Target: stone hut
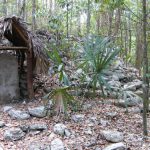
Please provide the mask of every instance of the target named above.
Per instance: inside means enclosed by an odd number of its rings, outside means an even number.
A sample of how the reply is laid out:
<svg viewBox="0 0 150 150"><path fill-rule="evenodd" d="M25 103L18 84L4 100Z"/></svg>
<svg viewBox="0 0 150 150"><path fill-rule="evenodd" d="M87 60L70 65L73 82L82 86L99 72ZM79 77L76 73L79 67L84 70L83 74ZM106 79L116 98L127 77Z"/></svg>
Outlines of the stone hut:
<svg viewBox="0 0 150 150"><path fill-rule="evenodd" d="M45 49L44 51L44 46L40 39L33 33L28 30L27 28L27 24L20 18L13 16L15 17L5 18L0 18L0 103L6 103L10 102L14 99L18 99L21 97L27 98L27 97L31 99L34 97L33 82L33 72L40 73L46 73L48 68L48 59Z"/></svg>

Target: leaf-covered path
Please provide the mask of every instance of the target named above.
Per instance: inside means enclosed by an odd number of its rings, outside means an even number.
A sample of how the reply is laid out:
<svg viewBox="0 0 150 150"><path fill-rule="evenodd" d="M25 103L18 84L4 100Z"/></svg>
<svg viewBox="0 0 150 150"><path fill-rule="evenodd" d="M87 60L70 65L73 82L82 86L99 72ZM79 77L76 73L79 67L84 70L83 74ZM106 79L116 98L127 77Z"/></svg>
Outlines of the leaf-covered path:
<svg viewBox="0 0 150 150"><path fill-rule="evenodd" d="M145 142L143 141L142 132L142 117L140 113L140 107L135 107L129 108L129 114L125 113L126 109L124 108L118 107L114 105L114 100L106 99L107 104L102 104L100 99L96 98L98 99L93 99L85 100L82 107L82 111L74 112L70 112L67 117L63 117L57 116L40 118L34 117L30 117L29 119L21 120L11 119L7 112L3 112L4 106L1 106L1 115L0 120L4 122L5 126L0 128L0 146L4 148L4 150L33 150L37 146L39 150L43 148L45 149L52 145L52 141L58 138L61 139L65 147L69 150L99 150L104 148L112 143L107 140L102 133L104 131L118 131L123 133L123 139L122 141L128 149L141 150L148 150L150 147L150 141ZM36 124L46 124L48 128L47 130L32 130L28 131L22 139L15 141L10 141L5 139L4 135L7 129L19 127L35 125ZM40 106L42 105L40 101L36 101L25 104L14 104L13 107L17 110L29 110L26 108ZM59 123L64 124L68 130L69 134L60 135L59 132L54 131L54 126Z"/></svg>

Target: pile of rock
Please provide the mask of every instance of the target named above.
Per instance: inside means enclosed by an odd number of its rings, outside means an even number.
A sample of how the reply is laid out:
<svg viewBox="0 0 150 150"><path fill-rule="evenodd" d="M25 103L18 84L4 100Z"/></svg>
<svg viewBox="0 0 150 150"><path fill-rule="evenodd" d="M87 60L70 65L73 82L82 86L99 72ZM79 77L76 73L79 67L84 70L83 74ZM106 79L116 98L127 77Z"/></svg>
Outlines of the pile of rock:
<svg viewBox="0 0 150 150"><path fill-rule="evenodd" d="M119 99L116 103L116 105L123 107L130 107L138 105L142 102L142 100L140 96L142 96L142 81L139 75L138 70L132 67L126 67L124 63L124 62L119 59L115 61L115 64L112 64L110 70L104 73L105 75L105 79L107 82L111 90L110 92L106 87L105 89L110 97L116 98Z"/></svg>
<svg viewBox="0 0 150 150"><path fill-rule="evenodd" d="M102 131L101 134L106 140L113 143L113 144L108 145L107 147L102 150L126 150L127 149L124 143L122 142L124 139L123 133L121 132L109 130L105 131Z"/></svg>

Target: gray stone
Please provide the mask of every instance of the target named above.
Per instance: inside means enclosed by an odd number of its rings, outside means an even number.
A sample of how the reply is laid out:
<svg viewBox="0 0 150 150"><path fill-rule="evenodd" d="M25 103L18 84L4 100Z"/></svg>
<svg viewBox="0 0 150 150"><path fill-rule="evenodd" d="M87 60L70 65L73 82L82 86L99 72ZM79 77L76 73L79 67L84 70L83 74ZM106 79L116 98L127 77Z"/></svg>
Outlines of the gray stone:
<svg viewBox="0 0 150 150"><path fill-rule="evenodd" d="M9 129L4 132L4 136L5 140L7 140L14 141L22 139L25 135L25 133L19 128L11 128Z"/></svg>
<svg viewBox="0 0 150 150"><path fill-rule="evenodd" d="M84 115L80 114L76 115L74 115L72 116L72 120L77 123L78 122L79 122L83 121L84 117Z"/></svg>
<svg viewBox="0 0 150 150"><path fill-rule="evenodd" d="M93 132L92 131L90 127L89 127L85 129L84 132L85 134L92 135Z"/></svg>
<svg viewBox="0 0 150 150"><path fill-rule="evenodd" d="M100 124L104 127L107 126L108 123L109 122L103 119L100 119L99 124Z"/></svg>
<svg viewBox="0 0 150 150"><path fill-rule="evenodd" d="M95 124L99 123L97 121L97 117L93 116L94 117L90 117L89 120L89 121Z"/></svg>
<svg viewBox="0 0 150 150"><path fill-rule="evenodd" d="M32 124L29 126L29 130L41 130L39 131L43 130L47 130L47 124L42 124L38 123L40 124Z"/></svg>
<svg viewBox="0 0 150 150"><path fill-rule="evenodd" d="M0 144L0 150L4 150L2 146Z"/></svg>
<svg viewBox="0 0 150 150"><path fill-rule="evenodd" d="M124 90L128 90L135 91L137 89L141 88L142 86L142 81L138 80L134 80L133 82L130 82L124 85Z"/></svg>
<svg viewBox="0 0 150 150"><path fill-rule="evenodd" d="M103 150L101 148L97 147L96 146L95 150Z"/></svg>
<svg viewBox="0 0 150 150"><path fill-rule="evenodd" d="M117 79L118 78L119 81L122 81L122 80L127 80L127 78L126 75L124 73L120 72L119 73L116 72L116 73L113 74L112 79L115 80L115 78ZM115 76L117 76L115 77Z"/></svg>
<svg viewBox="0 0 150 150"><path fill-rule="evenodd" d="M111 80L113 81L109 81L108 84L112 90L116 91L120 90L121 85L122 84L118 81Z"/></svg>
<svg viewBox="0 0 150 150"><path fill-rule="evenodd" d="M4 106L3 108L3 112L7 112L13 108L12 106Z"/></svg>
<svg viewBox="0 0 150 150"><path fill-rule="evenodd" d="M125 99L127 100L120 99L115 103L116 105L122 107L126 108L127 107L131 107L139 105L142 101L143 100L139 97L133 97L129 98Z"/></svg>
<svg viewBox="0 0 150 150"><path fill-rule="evenodd" d="M141 90L136 90L138 91L133 92L140 97L143 97L143 91Z"/></svg>
<svg viewBox="0 0 150 150"><path fill-rule="evenodd" d="M6 124L2 121L0 121L0 128L4 127L5 125Z"/></svg>
<svg viewBox="0 0 150 150"><path fill-rule="evenodd" d="M112 118L116 117L117 116L117 112L106 112L106 116Z"/></svg>
<svg viewBox="0 0 150 150"><path fill-rule="evenodd" d="M65 150L65 148L63 142L58 138L54 139L51 143L51 147L50 145L51 149L52 150Z"/></svg>
<svg viewBox="0 0 150 150"><path fill-rule="evenodd" d="M19 84L18 67L18 62L16 57L15 59L15 56L8 54L0 54L0 104L4 104L12 102L12 100L17 99L18 99L20 94L19 93Z"/></svg>
<svg viewBox="0 0 150 150"><path fill-rule="evenodd" d="M46 116L47 112L44 106L41 106L33 108L28 108L30 115L34 116L35 117L42 118Z"/></svg>
<svg viewBox="0 0 150 150"><path fill-rule="evenodd" d="M121 142L124 138L123 133L121 132L109 130L105 131L102 131L101 134L107 141L114 142L114 143Z"/></svg>
<svg viewBox="0 0 150 150"><path fill-rule="evenodd" d="M117 74L113 74L111 78L111 80L115 81L119 81L119 78Z"/></svg>
<svg viewBox="0 0 150 150"><path fill-rule="evenodd" d="M29 144L28 149L31 150L50 150L50 146L42 144L43 143L37 142L33 142Z"/></svg>
<svg viewBox="0 0 150 150"><path fill-rule="evenodd" d="M24 120L31 118L30 117L30 116L27 112L13 109L9 110L11 111L8 111L9 116L13 119Z"/></svg>
<svg viewBox="0 0 150 150"><path fill-rule="evenodd" d="M90 104L84 104L83 107L84 110L87 110L92 108L92 105Z"/></svg>
<svg viewBox="0 0 150 150"><path fill-rule="evenodd" d="M70 137L71 136L71 132L67 129L65 129L65 135L66 137Z"/></svg>
<svg viewBox="0 0 150 150"><path fill-rule="evenodd" d="M21 130L24 132L28 132L29 130L29 125L25 125L27 124L23 125L20 125Z"/></svg>
<svg viewBox="0 0 150 150"><path fill-rule="evenodd" d="M63 124L59 123L55 125L53 129L53 130L56 134L63 135L61 136L65 135L65 130L67 127Z"/></svg>
<svg viewBox="0 0 150 150"><path fill-rule="evenodd" d="M126 146L121 142L119 143L112 144L103 149L104 150L126 150Z"/></svg>
<svg viewBox="0 0 150 150"><path fill-rule="evenodd" d="M6 124L2 121L0 121L0 128L4 127L5 125Z"/></svg>

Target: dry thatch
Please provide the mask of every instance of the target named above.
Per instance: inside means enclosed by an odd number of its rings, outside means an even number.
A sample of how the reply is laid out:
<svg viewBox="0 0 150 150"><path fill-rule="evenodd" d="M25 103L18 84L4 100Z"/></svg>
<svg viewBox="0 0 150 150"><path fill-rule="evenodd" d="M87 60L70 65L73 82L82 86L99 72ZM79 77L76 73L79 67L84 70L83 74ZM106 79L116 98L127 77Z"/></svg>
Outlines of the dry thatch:
<svg viewBox="0 0 150 150"><path fill-rule="evenodd" d="M47 71L48 65L48 58L43 44L41 40L33 33L29 31L27 27L27 23L26 23L20 18L13 16L14 17L4 18L0 18L0 42L4 37L7 39L15 46L23 47L27 47L28 51L29 51L33 54L34 60L36 64L35 70L39 73L44 73Z"/></svg>

